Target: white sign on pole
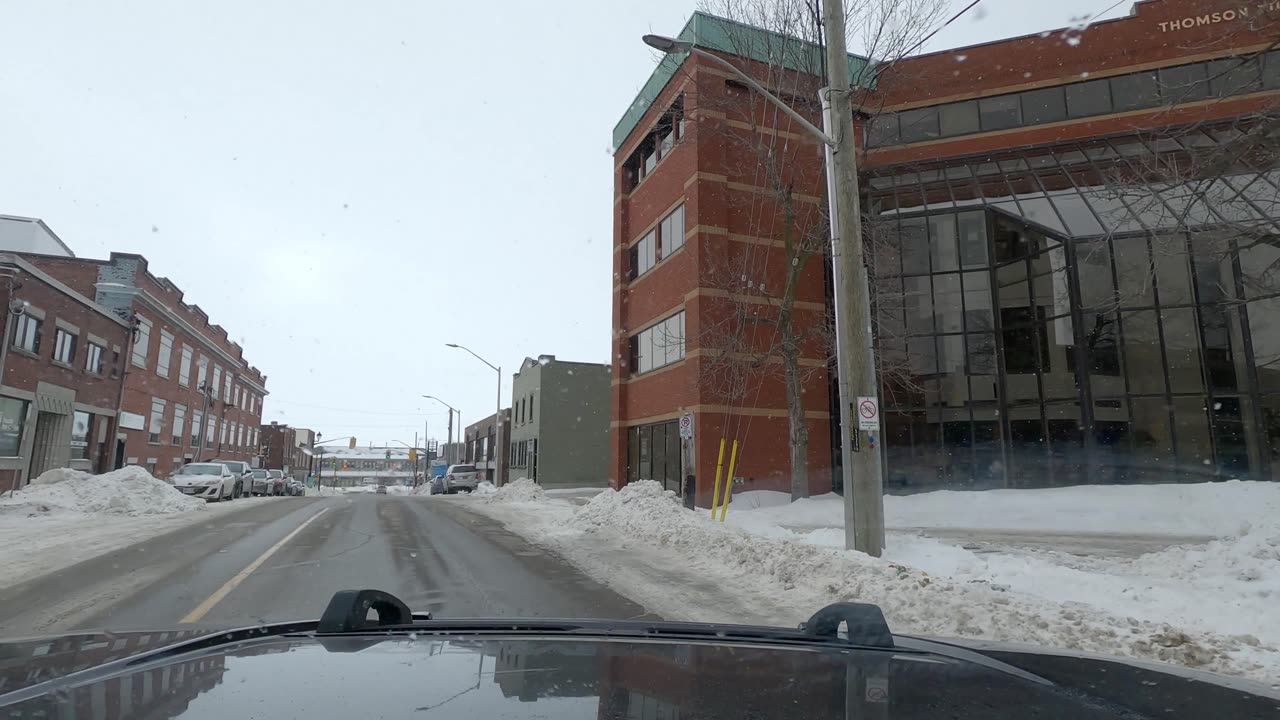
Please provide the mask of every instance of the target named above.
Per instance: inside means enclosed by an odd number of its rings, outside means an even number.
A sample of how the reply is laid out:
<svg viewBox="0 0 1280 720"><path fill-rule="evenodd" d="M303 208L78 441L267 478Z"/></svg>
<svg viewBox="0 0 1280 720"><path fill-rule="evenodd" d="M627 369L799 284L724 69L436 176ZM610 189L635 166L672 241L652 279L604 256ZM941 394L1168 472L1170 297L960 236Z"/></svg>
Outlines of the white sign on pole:
<svg viewBox="0 0 1280 720"><path fill-rule="evenodd" d="M855 412L857 416L859 430L875 431L879 429L880 412L877 397L859 396L855 408Z"/></svg>
<svg viewBox="0 0 1280 720"><path fill-rule="evenodd" d="M693 419L692 415L684 415L679 418L679 436L683 439L693 439Z"/></svg>

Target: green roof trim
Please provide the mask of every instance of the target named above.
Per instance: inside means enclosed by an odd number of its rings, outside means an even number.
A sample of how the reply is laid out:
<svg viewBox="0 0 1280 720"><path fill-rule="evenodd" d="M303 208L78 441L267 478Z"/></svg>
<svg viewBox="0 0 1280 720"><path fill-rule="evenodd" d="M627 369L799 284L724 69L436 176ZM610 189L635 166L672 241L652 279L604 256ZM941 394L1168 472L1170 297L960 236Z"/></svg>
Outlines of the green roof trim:
<svg viewBox="0 0 1280 720"><path fill-rule="evenodd" d="M694 42L702 48L740 56L766 63L775 63L799 72L806 72L822 67L824 49L814 43L700 12L695 12L676 39ZM673 77L687 53L667 54L660 62L613 130L613 146L615 154L635 128L644 114ZM874 87L874 68L867 58L848 54L851 85Z"/></svg>

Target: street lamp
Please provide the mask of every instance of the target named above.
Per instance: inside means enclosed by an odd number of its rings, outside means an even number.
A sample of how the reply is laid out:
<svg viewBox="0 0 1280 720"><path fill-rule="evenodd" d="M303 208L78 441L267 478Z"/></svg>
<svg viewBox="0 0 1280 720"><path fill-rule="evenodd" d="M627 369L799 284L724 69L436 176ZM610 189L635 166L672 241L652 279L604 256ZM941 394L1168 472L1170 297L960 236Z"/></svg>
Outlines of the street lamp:
<svg viewBox="0 0 1280 720"><path fill-rule="evenodd" d="M864 405L878 422L878 387L875 374L870 312L870 295L863 254L856 156L844 34L844 13L842 0L822 0L829 86L819 89L824 129L818 129L736 66L691 42L655 35L644 35L645 44L664 53L688 52L724 68L786 114L824 145L830 222L836 355L840 405L842 473L844 492L845 546L879 557L884 542L883 497L880 455L875 438L879 428L867 430L865 449L854 405Z"/></svg>
<svg viewBox="0 0 1280 720"><path fill-rule="evenodd" d="M430 395L422 395L423 398L435 400L445 406L449 410L448 431L447 429L446 464L455 464L456 460L454 456L453 443L453 413L457 412L459 425L459 432L462 433L461 413L450 405L437 397Z"/></svg>
<svg viewBox="0 0 1280 720"><path fill-rule="evenodd" d="M497 403L495 413L495 438L493 451L494 457L494 484L500 487L503 483L502 479L503 439L503 425L501 411L502 374L500 367L494 365L467 348L458 344L448 343L447 347L462 349L492 369L497 373Z"/></svg>

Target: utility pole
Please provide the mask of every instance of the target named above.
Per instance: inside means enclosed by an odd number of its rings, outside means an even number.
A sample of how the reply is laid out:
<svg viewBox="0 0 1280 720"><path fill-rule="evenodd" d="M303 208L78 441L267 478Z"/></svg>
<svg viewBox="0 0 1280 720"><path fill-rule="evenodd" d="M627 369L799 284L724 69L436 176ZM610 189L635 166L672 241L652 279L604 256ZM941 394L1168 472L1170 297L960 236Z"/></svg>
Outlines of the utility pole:
<svg viewBox="0 0 1280 720"><path fill-rule="evenodd" d="M825 145L832 247L833 299L840 408L842 473L844 481L844 511L846 548L880 557L884 541L883 497L878 429L859 429L859 397L868 398L878 419L879 403L873 356L869 286L864 258L860 215L855 133L853 124L843 0L822 0L828 87L819 92L824 111L824 130L836 143Z"/></svg>

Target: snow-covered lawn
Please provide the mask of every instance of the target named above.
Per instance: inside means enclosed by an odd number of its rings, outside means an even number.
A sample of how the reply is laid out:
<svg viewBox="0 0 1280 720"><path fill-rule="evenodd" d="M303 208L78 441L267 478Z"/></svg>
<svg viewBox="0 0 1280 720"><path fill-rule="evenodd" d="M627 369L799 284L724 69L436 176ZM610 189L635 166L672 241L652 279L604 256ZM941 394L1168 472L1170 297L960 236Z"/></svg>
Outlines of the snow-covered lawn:
<svg viewBox="0 0 1280 720"><path fill-rule="evenodd" d="M982 553L907 530L890 531L882 559L844 550L839 498L819 498L791 504L780 494L749 493L734 499L727 524L711 521L706 510L686 511L655 483L638 483L618 492L604 491L580 507L518 482L480 498L447 498L504 522L510 530L554 551L625 595L670 619L795 624L824 604L844 599L876 603L884 610L894 632L1017 642L1166 661L1273 682L1280 680L1280 484L1233 482L1198 485L1099 487L1012 491L950 492L886 498L887 524L901 528L989 528L1023 532L1204 535L1221 539L1128 558L1094 557L1008 547Z"/></svg>
<svg viewBox="0 0 1280 720"><path fill-rule="evenodd" d="M207 505L204 500L187 497L139 467L132 466L98 476L71 470L51 470L32 481L26 488L0 498L0 547L5 548L4 561L0 563L0 586L10 586L140 542L164 533L272 500L277 498L244 499Z"/></svg>

